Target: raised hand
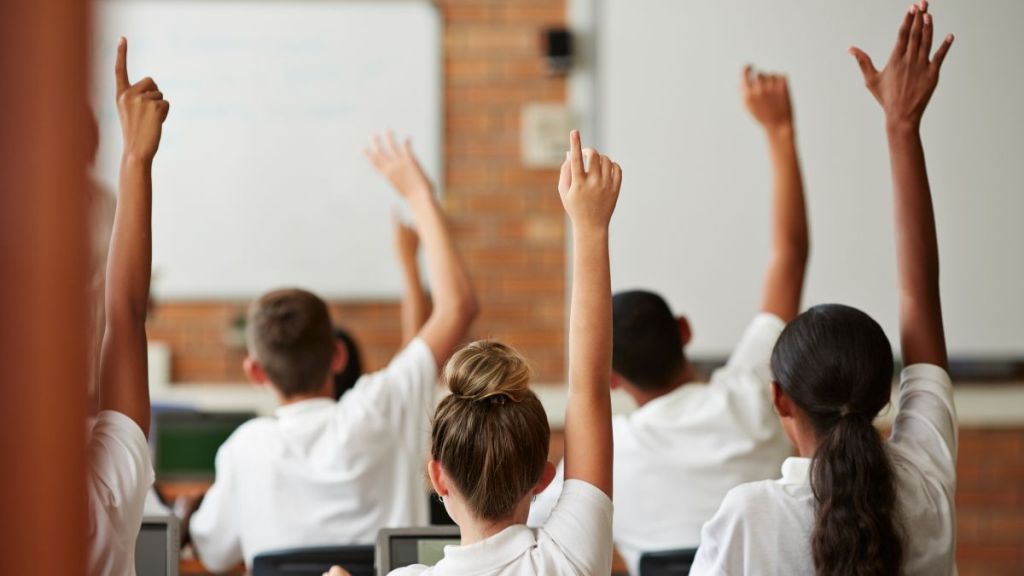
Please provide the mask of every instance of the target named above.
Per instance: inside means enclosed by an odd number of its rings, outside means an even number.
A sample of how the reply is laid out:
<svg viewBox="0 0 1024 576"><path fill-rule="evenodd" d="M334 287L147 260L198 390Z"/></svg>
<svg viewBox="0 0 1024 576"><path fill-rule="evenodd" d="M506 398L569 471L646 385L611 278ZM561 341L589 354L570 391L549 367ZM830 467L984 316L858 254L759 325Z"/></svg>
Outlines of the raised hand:
<svg viewBox="0 0 1024 576"><path fill-rule="evenodd" d="M920 4L914 4L908 9L898 33L897 41L889 60L883 70L878 71L867 54L857 47L851 47L850 52L856 59L862 71L866 86L883 108L889 124L904 124L916 128L937 85L940 69L954 39L953 35L947 35L932 57L931 52L933 37L932 15L928 13L928 0L922 0Z"/></svg>
<svg viewBox="0 0 1024 576"><path fill-rule="evenodd" d="M742 70L741 89L744 102L752 117L767 130L772 130L792 127L792 115L787 78L783 75L755 73L749 65Z"/></svg>
<svg viewBox="0 0 1024 576"><path fill-rule="evenodd" d="M399 147L392 133L388 131L383 141L378 134L373 136L370 147L363 150L364 155L378 172L385 177L402 196L408 199L411 194L431 191L431 184L419 164L412 150L410 140L406 139Z"/></svg>
<svg viewBox="0 0 1024 576"><path fill-rule="evenodd" d="M394 239L396 249L400 260L404 262L416 260L419 244L419 236L414 226L407 224L396 213L393 217Z"/></svg>
<svg viewBox="0 0 1024 576"><path fill-rule="evenodd" d="M622 174L620 166L609 158L590 148L582 149L578 130L573 130L570 135L571 148L566 161L562 164L558 188L563 206L574 226L580 229L598 229L607 228L616 204L621 184ZM587 158L585 166L583 156Z"/></svg>
<svg viewBox="0 0 1024 576"><path fill-rule="evenodd" d="M115 66L116 96L123 137L123 152L126 156L148 161L152 160L158 149L162 133L162 126L169 112L169 104L152 78L146 77L134 84L130 83L127 70L127 40L122 37L119 41Z"/></svg>

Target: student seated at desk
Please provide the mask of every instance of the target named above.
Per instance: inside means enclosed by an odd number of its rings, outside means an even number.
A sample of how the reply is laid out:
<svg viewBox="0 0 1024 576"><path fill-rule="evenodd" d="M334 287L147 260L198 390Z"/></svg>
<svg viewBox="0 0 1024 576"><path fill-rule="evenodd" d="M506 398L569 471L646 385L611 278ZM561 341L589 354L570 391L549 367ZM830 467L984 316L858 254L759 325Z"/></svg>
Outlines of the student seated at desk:
<svg viewBox="0 0 1024 576"><path fill-rule="evenodd" d="M932 201L919 129L922 115L938 82L939 70L953 39L949 35L932 58L932 19L925 1L907 11L888 65L879 73L865 54L853 48L868 87L884 109L893 177L899 290L901 347L905 365L899 388L899 407L889 440L883 440L872 421L890 401L894 363L891 345L881 327L864 312L837 304L817 306L798 316L783 332L772 354L774 405L801 457L786 459L781 479L746 484L730 491L719 510L703 529L701 544L691 575L946 575L955 574L957 420L948 373L939 285L939 257Z"/></svg>
<svg viewBox="0 0 1024 576"><path fill-rule="evenodd" d="M611 569L612 474L610 389L611 303L608 247L608 225L617 201L622 172L616 163L592 150L586 151L589 161L585 169L578 131L571 135L571 152L562 169L558 190L573 226L574 250L569 342L569 392L566 415L565 491L546 524L536 530L525 526L531 499L549 483L555 471L547 459L550 433L544 408L529 386L530 372L526 360L510 347L491 341L475 342L457 352L445 367L442 379L452 392L435 410L431 434L431 459L427 467L431 483L460 529L461 546L445 546L444 557L435 566L413 565L391 572L396 575L449 575L453 576L562 574L607 575ZM346 574L341 567L334 567L330 574Z"/></svg>
<svg viewBox="0 0 1024 576"><path fill-rule="evenodd" d="M127 42L123 37L118 44L115 72L117 102L123 137L123 147L117 203L105 287L106 308L105 325L101 350L98 403L99 411L91 426L88 438L89 467L87 481L89 509L87 574L119 576L135 573L134 551L148 492L155 478L146 436L149 429L150 407L148 390L146 320L151 272L151 247L152 163L158 148L169 105L153 80L148 77L134 84L129 83L126 64Z"/></svg>
<svg viewBox="0 0 1024 576"><path fill-rule="evenodd" d="M273 387L282 404L273 418L257 418L243 425L222 445L216 458L216 480L192 517L183 519L198 557L209 570L223 571L268 550L303 546L375 543L378 529L428 524L428 509L422 470L439 366L443 364L466 333L476 313L476 299L471 283L457 252L440 207L407 142L400 148L389 135L385 143L376 140L368 154L374 165L409 203L424 243L428 268L435 287L435 308L418 335L384 370L362 376L353 388L335 401L333 375L345 366L345 350L335 339L326 303L314 295L299 289L280 290L263 295L250 307L247 330L248 348L245 370L251 381Z"/></svg>
<svg viewBox="0 0 1024 576"><path fill-rule="evenodd" d="M771 350L786 322L798 314L809 246L807 221L787 82L784 77L752 73L748 67L742 74L742 92L751 115L764 129L774 168L772 253L764 283L761 311L749 325L725 367L715 372L708 383L697 381L698 375L683 351L690 338L690 325L683 317L677 320L663 298L646 290L617 293L613 299L612 387L626 391L640 407L633 413L614 417L616 506L614 526L615 544L632 574L638 574L638 561L643 552L698 547L701 526L713 515L729 489L745 482L775 477L783 460L793 453L771 406L769 361ZM531 513L530 525L541 525L559 496L559 481L538 498Z"/></svg>

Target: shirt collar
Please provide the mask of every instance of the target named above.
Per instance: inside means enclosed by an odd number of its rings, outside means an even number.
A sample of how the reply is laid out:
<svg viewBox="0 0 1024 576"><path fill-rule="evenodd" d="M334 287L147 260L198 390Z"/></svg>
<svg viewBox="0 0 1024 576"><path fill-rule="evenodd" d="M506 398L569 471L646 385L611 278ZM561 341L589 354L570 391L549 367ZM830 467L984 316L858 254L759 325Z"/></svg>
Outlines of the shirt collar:
<svg viewBox="0 0 1024 576"><path fill-rule="evenodd" d="M446 546L444 558L437 566L442 572L469 573L484 573L491 572L509 564L536 546L536 532L523 524L517 524L508 527L496 534L476 543L463 546Z"/></svg>
<svg viewBox="0 0 1024 576"><path fill-rule="evenodd" d="M811 459L800 457L789 457L783 462L782 469L782 477L779 481L780 484L801 485L809 484L810 478Z"/></svg>
<svg viewBox="0 0 1024 576"><path fill-rule="evenodd" d="M336 403L334 399L323 397L325 398L312 398L277 407L275 411L275 416L280 420L288 420L306 416L313 412L319 411Z"/></svg>

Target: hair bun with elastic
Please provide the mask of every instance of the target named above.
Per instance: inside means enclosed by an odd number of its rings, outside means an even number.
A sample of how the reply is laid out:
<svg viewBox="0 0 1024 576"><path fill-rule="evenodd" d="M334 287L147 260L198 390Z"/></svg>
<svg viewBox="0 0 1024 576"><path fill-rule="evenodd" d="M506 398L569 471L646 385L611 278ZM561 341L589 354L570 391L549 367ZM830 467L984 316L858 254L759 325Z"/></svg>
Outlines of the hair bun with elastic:
<svg viewBox="0 0 1024 576"><path fill-rule="evenodd" d="M442 375L442 381L449 389L453 397L459 400L473 402L485 402L490 405L503 405L509 402L519 403L531 394L529 387L531 372L526 360L514 349L497 341L483 340L469 344L457 352L446 365Z"/></svg>

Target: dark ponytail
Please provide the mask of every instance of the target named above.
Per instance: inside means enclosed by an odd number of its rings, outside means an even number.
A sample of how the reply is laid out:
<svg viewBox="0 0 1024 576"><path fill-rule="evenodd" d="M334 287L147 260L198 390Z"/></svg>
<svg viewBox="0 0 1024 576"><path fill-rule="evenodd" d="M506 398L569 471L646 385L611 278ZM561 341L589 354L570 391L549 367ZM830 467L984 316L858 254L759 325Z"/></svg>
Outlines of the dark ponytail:
<svg viewBox="0 0 1024 576"><path fill-rule="evenodd" d="M780 337L772 354L772 370L780 388L807 416L816 433L818 444L811 466L811 485L817 505L811 545L816 575L888 576L900 573L903 559L902 535L898 520L896 485L893 470L880 435L873 425L874 418L889 401L893 371L893 358L890 344L880 326L864 312L843 305L821 305L810 309L789 324Z"/></svg>

